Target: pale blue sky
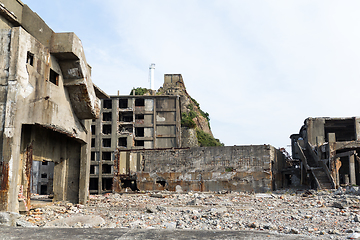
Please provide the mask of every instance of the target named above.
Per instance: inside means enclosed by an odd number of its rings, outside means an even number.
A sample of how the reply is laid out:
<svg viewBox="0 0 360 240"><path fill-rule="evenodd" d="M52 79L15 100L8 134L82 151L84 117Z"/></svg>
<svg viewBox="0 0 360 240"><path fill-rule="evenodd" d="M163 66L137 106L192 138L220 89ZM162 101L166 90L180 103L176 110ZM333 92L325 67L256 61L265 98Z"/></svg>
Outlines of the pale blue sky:
<svg viewBox="0 0 360 240"><path fill-rule="evenodd" d="M202 109L210 114L212 128L214 135L227 145L270 144L276 147L284 147L290 143L289 136L298 132L305 118L325 116L334 117L359 116L360 84L360 24L360 1L350 1L262 0L205 0L201 1L189 0L75 0L23 0L33 11L37 12L55 32L75 32L82 41L88 62L93 68L92 81L110 95L118 93L128 94L132 87L149 87L148 78L148 68L150 63L156 63L155 75L156 87L162 86L164 73L182 73L189 94L199 102Z"/></svg>

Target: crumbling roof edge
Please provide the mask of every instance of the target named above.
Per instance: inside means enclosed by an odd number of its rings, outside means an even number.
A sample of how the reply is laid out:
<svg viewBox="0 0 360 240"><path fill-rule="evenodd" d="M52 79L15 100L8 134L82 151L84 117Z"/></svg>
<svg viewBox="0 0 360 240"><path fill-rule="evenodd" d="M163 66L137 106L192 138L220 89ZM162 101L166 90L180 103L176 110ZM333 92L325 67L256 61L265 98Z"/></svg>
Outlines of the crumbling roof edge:
<svg viewBox="0 0 360 240"><path fill-rule="evenodd" d="M107 94L101 89L96 85L93 83L94 89L96 96L100 99L107 99L111 97Z"/></svg>

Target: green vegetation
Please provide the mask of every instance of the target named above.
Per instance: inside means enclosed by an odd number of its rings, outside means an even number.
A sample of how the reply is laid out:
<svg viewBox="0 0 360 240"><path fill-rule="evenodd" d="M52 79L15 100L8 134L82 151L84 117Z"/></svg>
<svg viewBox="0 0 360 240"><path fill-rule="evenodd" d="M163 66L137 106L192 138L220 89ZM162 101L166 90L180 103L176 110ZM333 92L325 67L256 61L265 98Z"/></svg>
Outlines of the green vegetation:
<svg viewBox="0 0 360 240"><path fill-rule="evenodd" d="M206 119L207 119L209 126L210 129L210 120L209 113L205 112L202 109L201 111L200 105L194 98L190 97L190 98L195 105L196 105L199 110L201 115ZM194 106L191 103L188 107L188 109L192 110ZM190 106L191 108L191 109L189 108Z"/></svg>
<svg viewBox="0 0 360 240"><path fill-rule="evenodd" d="M196 124L193 119L194 117L196 117L196 113L192 111L191 110L189 114L185 113L182 113L181 126L184 127L192 128L196 128ZM193 114L195 114L195 116L194 116Z"/></svg>
<svg viewBox="0 0 360 240"><path fill-rule="evenodd" d="M198 142L201 147L212 146L224 146L224 144L219 141L221 140L217 139L216 139L209 134L204 132L204 131L198 129L196 130Z"/></svg>
<svg viewBox="0 0 360 240"><path fill-rule="evenodd" d="M130 93L130 95L133 95L133 91L135 90L135 95L143 95L145 94L150 90L146 88L137 87L139 88L133 88Z"/></svg>

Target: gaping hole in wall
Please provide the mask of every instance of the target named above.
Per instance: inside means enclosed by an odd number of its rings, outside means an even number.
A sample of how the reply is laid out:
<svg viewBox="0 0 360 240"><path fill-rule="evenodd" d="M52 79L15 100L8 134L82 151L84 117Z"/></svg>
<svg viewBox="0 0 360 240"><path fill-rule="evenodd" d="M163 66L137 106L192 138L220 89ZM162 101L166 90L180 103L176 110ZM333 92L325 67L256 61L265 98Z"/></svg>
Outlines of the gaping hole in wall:
<svg viewBox="0 0 360 240"><path fill-rule="evenodd" d="M119 132L122 134L132 134L133 132L133 125L125 125L123 124L119 126Z"/></svg>
<svg viewBox="0 0 360 240"><path fill-rule="evenodd" d="M102 174L112 174L112 165L106 164L102 164Z"/></svg>
<svg viewBox="0 0 360 240"><path fill-rule="evenodd" d="M325 126L324 124L325 130L325 141L328 142L328 133L335 133L336 141L355 141L356 139L355 119L332 119L330 120L325 120Z"/></svg>
<svg viewBox="0 0 360 240"><path fill-rule="evenodd" d="M110 191L112 190L113 178L102 178L102 190L105 191Z"/></svg>
<svg viewBox="0 0 360 240"><path fill-rule="evenodd" d="M136 186L136 181L134 180L123 180L122 178L121 183L121 188L124 189L129 188L133 191L138 191L137 184Z"/></svg>
<svg viewBox="0 0 360 240"><path fill-rule="evenodd" d="M94 130L96 130L95 125L91 125L91 131L92 135L95 135L96 131Z"/></svg>
<svg viewBox="0 0 360 240"><path fill-rule="evenodd" d="M124 108L128 108L128 99L119 99L119 108L124 109Z"/></svg>
<svg viewBox="0 0 360 240"><path fill-rule="evenodd" d="M121 147L125 147L126 149L127 145L127 137L120 137L118 141L118 146Z"/></svg>
<svg viewBox="0 0 360 240"><path fill-rule="evenodd" d="M95 138L92 138L91 141L91 147L94 148L95 146Z"/></svg>
<svg viewBox="0 0 360 240"><path fill-rule="evenodd" d="M135 140L135 146L144 146L144 140Z"/></svg>
<svg viewBox="0 0 360 240"><path fill-rule="evenodd" d="M144 107L145 105L145 100L142 98L136 98L135 101L135 106L138 107Z"/></svg>
<svg viewBox="0 0 360 240"><path fill-rule="evenodd" d="M285 185L286 187L291 186L292 182L291 180L292 176L291 174L285 174Z"/></svg>
<svg viewBox="0 0 360 240"><path fill-rule="evenodd" d="M110 112L107 112L103 113L103 121L112 121L112 113Z"/></svg>
<svg viewBox="0 0 360 240"><path fill-rule="evenodd" d="M111 147L111 138L104 138L103 140L102 138L103 146L104 147Z"/></svg>
<svg viewBox="0 0 360 240"><path fill-rule="evenodd" d="M47 195L47 191L48 193L47 189L47 185L41 185L40 191L40 195Z"/></svg>
<svg viewBox="0 0 360 240"><path fill-rule="evenodd" d="M96 161L96 156L95 152L91 152L91 161Z"/></svg>
<svg viewBox="0 0 360 240"><path fill-rule="evenodd" d="M142 114L136 114L135 117L135 122L138 124L143 124L144 122L144 115Z"/></svg>
<svg viewBox="0 0 360 240"><path fill-rule="evenodd" d="M111 161L112 153L113 152L102 152L102 160L107 161Z"/></svg>
<svg viewBox="0 0 360 240"><path fill-rule="evenodd" d="M122 122L133 122L133 113L131 112L119 112L119 121Z"/></svg>
<svg viewBox="0 0 360 240"><path fill-rule="evenodd" d="M54 166L55 166L54 162L46 161L34 161L32 162L31 173L31 193L33 193L43 195L49 195L53 193L53 186Z"/></svg>
<svg viewBox="0 0 360 240"><path fill-rule="evenodd" d="M58 85L59 78L59 74L54 71L55 70L50 69L49 80L50 82L56 85Z"/></svg>
<svg viewBox="0 0 360 240"><path fill-rule="evenodd" d="M34 63L34 54L28 51L27 54L27 56L26 63L30 64L32 67Z"/></svg>
<svg viewBox="0 0 360 240"><path fill-rule="evenodd" d="M112 132L112 125L108 124L107 125L103 125L103 134L111 134Z"/></svg>
<svg viewBox="0 0 360 240"><path fill-rule="evenodd" d="M136 128L135 129L135 136L138 137L144 137L144 128L142 127L138 127Z"/></svg>
<svg viewBox="0 0 360 240"><path fill-rule="evenodd" d="M163 187L165 187L166 183L167 182L163 179L158 179L160 180L156 180L156 184L158 184Z"/></svg>
<svg viewBox="0 0 360 240"><path fill-rule="evenodd" d="M89 190L98 190L98 178L90 178L89 186Z"/></svg>
<svg viewBox="0 0 360 240"><path fill-rule="evenodd" d="M106 109L112 109L112 100L103 100L103 108Z"/></svg>

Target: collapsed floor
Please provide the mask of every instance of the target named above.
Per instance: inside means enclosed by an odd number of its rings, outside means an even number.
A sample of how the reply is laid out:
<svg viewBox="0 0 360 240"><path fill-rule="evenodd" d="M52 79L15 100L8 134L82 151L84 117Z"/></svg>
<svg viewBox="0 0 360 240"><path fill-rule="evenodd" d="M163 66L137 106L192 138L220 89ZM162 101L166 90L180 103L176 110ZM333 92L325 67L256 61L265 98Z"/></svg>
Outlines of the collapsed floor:
<svg viewBox="0 0 360 240"><path fill-rule="evenodd" d="M270 193L255 194L237 193L216 193L212 192L200 193L149 192L134 194L116 194L92 195L87 205L76 205L66 202L58 202L33 209L25 215L21 216L17 221L17 226L60 227L78 227L149 229L184 229L219 230L261 230L289 234L304 234L312 237L331 238L343 237L360 231L360 217L359 213L360 203L360 193L359 188L353 187L346 191L336 190L329 191L299 190L283 190Z"/></svg>

